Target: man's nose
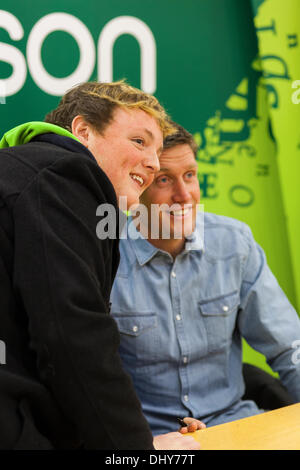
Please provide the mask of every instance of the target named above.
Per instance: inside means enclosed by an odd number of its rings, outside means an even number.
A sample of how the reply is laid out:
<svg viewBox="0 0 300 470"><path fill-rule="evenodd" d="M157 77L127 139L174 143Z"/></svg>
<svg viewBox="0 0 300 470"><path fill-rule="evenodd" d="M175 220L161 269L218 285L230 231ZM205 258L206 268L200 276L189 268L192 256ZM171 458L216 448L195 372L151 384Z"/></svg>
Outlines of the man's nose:
<svg viewBox="0 0 300 470"><path fill-rule="evenodd" d="M184 181L180 180L176 182L176 183L174 186L173 198L174 202L180 203L181 202L188 202L190 199L190 194Z"/></svg>
<svg viewBox="0 0 300 470"><path fill-rule="evenodd" d="M154 173L158 172L160 168L160 164L158 156L156 152L157 151L153 152L149 152L149 153L146 157L143 162L144 167L145 167L153 173Z"/></svg>

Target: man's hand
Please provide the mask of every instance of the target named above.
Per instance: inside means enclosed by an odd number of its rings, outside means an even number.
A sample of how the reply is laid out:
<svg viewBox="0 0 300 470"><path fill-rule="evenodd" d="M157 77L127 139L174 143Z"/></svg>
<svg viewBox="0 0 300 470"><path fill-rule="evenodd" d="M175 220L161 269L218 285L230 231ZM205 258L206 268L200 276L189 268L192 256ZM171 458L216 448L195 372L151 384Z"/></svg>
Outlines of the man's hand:
<svg viewBox="0 0 300 470"><path fill-rule="evenodd" d="M180 432L170 432L170 433L159 435L154 437L153 443L155 450L200 450L200 445L193 437L189 436L182 436Z"/></svg>
<svg viewBox="0 0 300 470"><path fill-rule="evenodd" d="M193 432L197 430L205 429L206 427L205 423L202 422L202 421L192 418L187 417L182 420L188 425L184 427L181 427L179 430L180 433L184 434Z"/></svg>

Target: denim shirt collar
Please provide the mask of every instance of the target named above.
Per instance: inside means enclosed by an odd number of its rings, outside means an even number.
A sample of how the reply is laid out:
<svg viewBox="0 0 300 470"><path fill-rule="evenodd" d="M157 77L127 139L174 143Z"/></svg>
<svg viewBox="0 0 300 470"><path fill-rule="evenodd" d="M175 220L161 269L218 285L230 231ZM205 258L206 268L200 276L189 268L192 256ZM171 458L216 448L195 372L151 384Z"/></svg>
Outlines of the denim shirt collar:
<svg viewBox="0 0 300 470"><path fill-rule="evenodd" d="M156 247L143 237L141 233L136 229L135 225L131 216L129 216L127 220L126 231L127 229L127 236L130 241L131 246L133 250L140 265L142 266L149 262L153 258L159 253L163 253L169 255L171 258L171 255L165 251ZM201 230L195 229L192 234L186 237L186 242L184 248L180 254L188 253L195 251L204 251L204 241L201 235ZM200 224L201 217L197 218L196 227Z"/></svg>

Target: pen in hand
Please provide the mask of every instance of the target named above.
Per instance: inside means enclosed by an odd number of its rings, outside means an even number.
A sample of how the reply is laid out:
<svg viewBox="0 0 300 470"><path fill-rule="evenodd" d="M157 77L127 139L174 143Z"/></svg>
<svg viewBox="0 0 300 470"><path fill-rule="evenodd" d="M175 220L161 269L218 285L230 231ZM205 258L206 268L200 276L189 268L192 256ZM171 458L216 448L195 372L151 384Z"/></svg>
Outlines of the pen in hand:
<svg viewBox="0 0 300 470"><path fill-rule="evenodd" d="M177 417L177 420L181 427L179 431L180 432L184 434L188 432L193 432L197 430L204 429L206 428L206 424L201 421L193 418L185 418L190 422L186 423L184 420L184 419Z"/></svg>
<svg viewBox="0 0 300 470"><path fill-rule="evenodd" d="M182 426L180 427L187 427L188 425L184 420L178 417L177 419L178 423Z"/></svg>

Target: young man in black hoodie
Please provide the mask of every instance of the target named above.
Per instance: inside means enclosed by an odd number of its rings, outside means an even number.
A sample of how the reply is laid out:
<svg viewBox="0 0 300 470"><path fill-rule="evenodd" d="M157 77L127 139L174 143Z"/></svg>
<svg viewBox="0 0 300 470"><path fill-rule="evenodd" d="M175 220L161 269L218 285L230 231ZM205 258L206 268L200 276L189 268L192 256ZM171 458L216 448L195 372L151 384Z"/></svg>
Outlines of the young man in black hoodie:
<svg viewBox="0 0 300 470"><path fill-rule="evenodd" d="M116 325L109 313L109 299L111 287L119 261L118 240L110 236L97 238L98 207L105 203L114 208L118 222L118 198L126 195L128 207L137 202L140 195L152 182L154 174L159 168L158 158L162 148L163 137L172 131L164 111L155 98L122 82L108 84L86 83L74 88L63 97L57 109L46 116L46 123L27 123L7 132L0 143L0 289L1 309L0 340L5 346L5 364L0 364L0 449L53 449L58 448L109 449L144 449L165 448L198 449L198 444L191 438L172 433L154 441L129 378L122 369L118 353L119 337Z"/></svg>

